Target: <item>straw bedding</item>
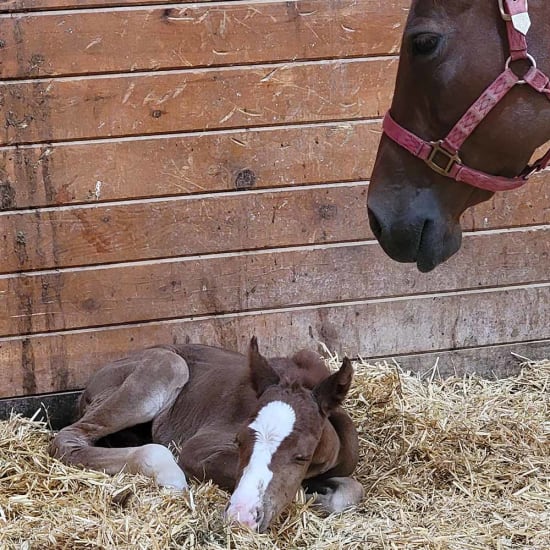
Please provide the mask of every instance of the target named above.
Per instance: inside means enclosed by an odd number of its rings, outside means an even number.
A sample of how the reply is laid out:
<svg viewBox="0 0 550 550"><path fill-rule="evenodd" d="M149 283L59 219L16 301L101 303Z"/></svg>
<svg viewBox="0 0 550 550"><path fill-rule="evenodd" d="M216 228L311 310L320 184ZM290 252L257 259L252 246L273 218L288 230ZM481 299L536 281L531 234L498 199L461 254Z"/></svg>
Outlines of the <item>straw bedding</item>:
<svg viewBox="0 0 550 550"><path fill-rule="evenodd" d="M518 376L493 382L473 376L440 380L431 373L427 380L404 372L392 364L370 365L357 361L355 383L347 405L359 428L362 455L357 474L367 493L362 505L345 513L324 518L315 513L301 495L264 536L224 525L222 517L229 496L211 484L192 484L192 491L184 495L158 489L146 478L123 474L114 477L67 467L47 456L47 445L52 434L43 423L16 417L0 424L0 548L161 548L263 548L352 549L356 548L467 549L545 549L550 548L550 468L549 421L550 361L526 364Z"/></svg>

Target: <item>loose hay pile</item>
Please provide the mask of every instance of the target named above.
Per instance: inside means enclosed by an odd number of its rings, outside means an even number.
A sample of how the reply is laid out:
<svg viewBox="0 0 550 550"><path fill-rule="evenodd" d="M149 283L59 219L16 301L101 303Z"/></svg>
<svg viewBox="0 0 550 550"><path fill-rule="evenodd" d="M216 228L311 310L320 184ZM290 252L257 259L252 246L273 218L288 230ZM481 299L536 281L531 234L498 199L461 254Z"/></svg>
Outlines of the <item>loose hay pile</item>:
<svg viewBox="0 0 550 550"><path fill-rule="evenodd" d="M550 483L549 418L550 362L528 364L517 377L498 381L488 381L473 377L423 381L390 365L355 364L357 372L348 406L359 428L362 458L357 474L367 493L363 504L353 511L324 519L313 512L307 502L296 502L265 536L224 526L222 518L228 495L210 484L194 484L191 493L184 496L156 488L148 479L129 475L108 476L67 467L47 456L47 445L51 435L43 424L16 417L0 424L0 548L159 548L313 548L317 549L368 548L550 549Z"/></svg>

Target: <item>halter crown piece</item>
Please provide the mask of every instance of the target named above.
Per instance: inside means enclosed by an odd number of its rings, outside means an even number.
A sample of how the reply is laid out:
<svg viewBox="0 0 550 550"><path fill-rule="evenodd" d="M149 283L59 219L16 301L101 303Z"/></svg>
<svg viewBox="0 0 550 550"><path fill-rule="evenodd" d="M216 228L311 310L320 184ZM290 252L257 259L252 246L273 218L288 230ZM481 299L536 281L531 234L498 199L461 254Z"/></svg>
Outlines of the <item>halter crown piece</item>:
<svg viewBox="0 0 550 550"><path fill-rule="evenodd" d="M496 191L515 189L526 183L530 175L544 169L550 165L550 150L542 157L532 164L527 166L519 176L511 178L489 174L469 167L463 164L459 156L459 151L463 144L492 109L516 85L529 85L538 92L544 94L550 101L550 78L537 68L536 61L528 52L526 35L531 25L528 10L528 0L498 0L501 16L506 23L510 54L506 62L504 70L473 104L453 127L446 137L438 141L426 141L399 125L387 111L383 123L383 131L391 139L413 155L425 161L431 169L440 174L481 189ZM527 60L531 66L521 78L510 69L510 63L519 60Z"/></svg>

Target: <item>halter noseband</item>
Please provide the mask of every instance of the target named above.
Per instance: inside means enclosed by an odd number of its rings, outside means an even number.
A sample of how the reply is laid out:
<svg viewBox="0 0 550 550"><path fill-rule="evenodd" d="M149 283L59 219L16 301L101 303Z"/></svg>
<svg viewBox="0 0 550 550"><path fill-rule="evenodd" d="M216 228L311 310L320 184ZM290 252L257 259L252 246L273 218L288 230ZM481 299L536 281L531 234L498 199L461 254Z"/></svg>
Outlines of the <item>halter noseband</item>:
<svg viewBox="0 0 550 550"><path fill-rule="evenodd" d="M543 169L550 165L550 149L546 154L531 165L527 166L519 176L511 178L489 174L469 167L463 164L459 156L459 151L463 144L492 109L514 86L527 84L550 100L550 78L537 68L536 61L528 52L526 36L530 26L528 11L528 0L498 0L500 13L506 24L510 51L510 55L506 62L505 69L481 95L454 126L445 138L438 141L426 141L399 125L387 111L383 123L383 132L395 142L413 155L425 161L432 170L442 175L475 187L491 191L511 190L525 184L530 175ZM517 76L510 68L510 63L521 59L529 61L530 67L523 77Z"/></svg>

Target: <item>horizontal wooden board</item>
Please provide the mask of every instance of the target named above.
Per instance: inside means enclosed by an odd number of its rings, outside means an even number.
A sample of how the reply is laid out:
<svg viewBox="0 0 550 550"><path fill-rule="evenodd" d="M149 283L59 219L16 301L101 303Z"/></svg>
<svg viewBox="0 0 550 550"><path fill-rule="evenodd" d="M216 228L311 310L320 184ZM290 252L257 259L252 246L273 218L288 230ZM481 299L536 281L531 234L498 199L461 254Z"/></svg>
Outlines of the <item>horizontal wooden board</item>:
<svg viewBox="0 0 550 550"><path fill-rule="evenodd" d="M399 264L389 259L375 242L361 245L272 252L225 257L127 265L105 269L92 269L0 278L0 336L12 335L212 314L288 307L345 301L538 282L549 279L550 249L550 225L543 229L470 235L466 237L460 254L428 277L418 272L415 266Z"/></svg>
<svg viewBox="0 0 550 550"><path fill-rule="evenodd" d="M194 134L119 141L75 143L38 146L0 148L0 210L41 206L83 203L235 190L365 180L370 177L381 130L379 122L360 121L290 127Z"/></svg>
<svg viewBox="0 0 550 550"><path fill-rule="evenodd" d="M176 0L0 0L0 13L8 13L22 11L34 11L58 9L72 9L95 8L125 6L171 4L179 4L183 3ZM193 0L193 3L212 2L217 0ZM236 0L224 0L228 3Z"/></svg>
<svg viewBox="0 0 550 550"><path fill-rule="evenodd" d="M151 8L66 13L28 14L13 18L0 18L0 35L4 43L0 68L0 78L28 78L61 75L168 69L330 58L361 57L372 55L395 54L398 50L408 0L340 0L312 0L304 2L238 3ZM112 55L122 51L125 55Z"/></svg>
<svg viewBox="0 0 550 550"><path fill-rule="evenodd" d="M120 204L99 205L95 207L72 207L13 213L0 213L0 237L5 244L0 271L5 273L34 270L236 251L373 239L368 225L366 200L367 184L352 184L318 186L289 190L222 194L157 201L152 200ZM548 221L548 202L533 201L526 206L519 201L530 194L520 193L505 195L516 207L515 215L490 203L477 207L473 216L469 214L463 226L466 230L474 228L490 229Z"/></svg>
<svg viewBox="0 0 550 550"><path fill-rule="evenodd" d="M4 129L1 133L0 144L24 143L203 130L208 129L246 127L308 122L380 117L389 107L397 63L396 58L357 60L340 60L217 69L201 69L132 75L62 78L45 81L9 81L0 88L0 100L3 104Z"/></svg>
<svg viewBox="0 0 550 550"><path fill-rule="evenodd" d="M380 136L380 123L376 121L357 121L289 127L152 137L148 138L21 147L11 146L0 148L0 210L131 199L236 190L366 180L370 177ZM519 225L543 223L550 219L550 170L532 178L527 186L510 193L498 193L482 210L491 212L490 218L497 216ZM465 215L468 227L475 227L475 215L468 211Z"/></svg>
<svg viewBox="0 0 550 550"><path fill-rule="evenodd" d="M461 348L443 352L427 353L394 357L403 369L423 374L426 378L432 376L446 378L452 376L463 376L467 374L476 374L491 379L503 378L515 375L521 370L521 365L526 361L541 361L550 358L550 340L541 340L491 346L477 347L465 349ZM394 359L388 357L387 360Z"/></svg>
<svg viewBox="0 0 550 550"><path fill-rule="evenodd" d="M511 192L498 192L489 200L465 211L461 218L463 226L474 230L492 227L520 226L534 224L544 224L550 222L550 169L533 176L524 186Z"/></svg>
<svg viewBox="0 0 550 550"><path fill-rule="evenodd" d="M533 360L542 360L550 357L550 340L535 341L462 349L445 352L412 355L412 356L395 357L404 370L411 370L427 377L432 376L433 368L437 364L435 376L460 376L473 373L491 379L517 375L521 367L521 361L517 356L527 357ZM38 418L46 420L53 430L59 430L74 421L77 403L82 391L43 394L31 396L0 399L0 420L8 419L13 412L31 418L38 412ZM389 357L376 359L378 361L395 359Z"/></svg>
<svg viewBox="0 0 550 550"><path fill-rule="evenodd" d="M266 2L217 2L211 5L137 0L0 0L0 78L6 79L0 89L4 131L0 133L0 273L0 338L0 397L80 388L102 362L136 348L155 343L194 340L244 350L251 333L257 333L263 348L276 352L324 341L331 349L371 357L403 356L404 366L418 366L440 354L454 368L475 357L488 359L506 349L527 349L533 340L550 342L549 226L550 172L518 191L500 195L464 215L465 229L486 230L466 237L460 253L428 276L388 259L371 239L366 213L366 192L379 134L378 120L391 101L399 36L409 0ZM507 226L540 225L529 229L489 231ZM38 10L11 16L5 10Z"/></svg>
<svg viewBox="0 0 550 550"><path fill-rule="evenodd" d="M359 239L369 234L366 212L366 185L351 185L275 192L234 193L226 196L195 197L165 201L151 201L82 208L77 207L11 214L0 214L0 234L7 245L0 269L6 272L52 267L73 266L145 259L330 242Z"/></svg>
<svg viewBox="0 0 550 550"><path fill-rule="evenodd" d="M550 284L518 288L503 288L499 290L424 296L413 299L382 300L346 305L308 308L252 314L239 314L192 320L150 323L134 326L0 340L0 397L4 397L81 388L93 372L107 361L120 357L132 350L160 343L193 341L223 346L244 352L251 334L259 336L261 350L268 354L292 353L301 347L315 348L321 340L332 350L352 356L379 357L519 342L526 340L550 340Z"/></svg>

